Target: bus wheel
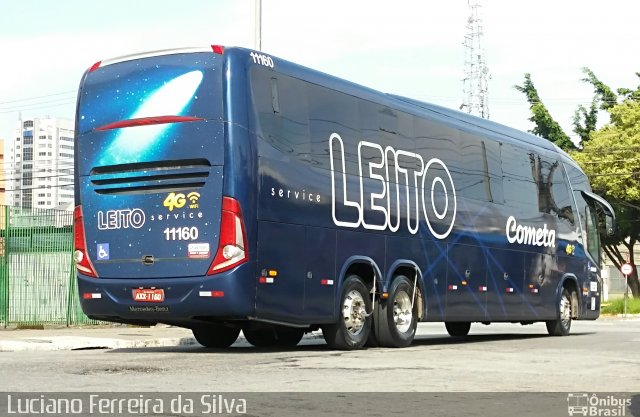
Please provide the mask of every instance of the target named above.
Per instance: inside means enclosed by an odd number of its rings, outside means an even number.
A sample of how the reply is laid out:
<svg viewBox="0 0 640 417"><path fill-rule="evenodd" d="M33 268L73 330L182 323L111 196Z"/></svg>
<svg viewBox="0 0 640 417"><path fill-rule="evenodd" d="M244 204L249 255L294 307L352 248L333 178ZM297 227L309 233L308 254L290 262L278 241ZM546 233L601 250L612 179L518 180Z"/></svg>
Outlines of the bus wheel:
<svg viewBox="0 0 640 417"><path fill-rule="evenodd" d="M390 347L405 347L411 344L414 338L417 326L418 312L418 303L414 302L412 307L412 296L414 293L412 283L404 276L398 276L392 283L389 291L390 297L385 301L380 303L376 311L374 318L374 331L381 346Z"/></svg>
<svg viewBox="0 0 640 417"><path fill-rule="evenodd" d="M371 308L371 301L368 289L359 277L355 275L351 275L344 281L340 302L340 308L338 320L335 324L325 325L322 329L323 335L327 343L331 348L345 350L353 350L362 348L367 341L371 328L372 317L370 316Z"/></svg>
<svg viewBox="0 0 640 417"><path fill-rule="evenodd" d="M208 348L226 348L232 345L236 340L239 334L240 330L239 328L225 326L218 324L212 324L210 325L204 325L192 328L192 331L195 338L200 344Z"/></svg>
<svg viewBox="0 0 640 417"><path fill-rule="evenodd" d="M566 288L563 288L558 307L557 318L546 322L546 325L549 335L554 336L565 336L569 335L571 326L571 315L572 311L571 296L569 292Z"/></svg>
<svg viewBox="0 0 640 417"><path fill-rule="evenodd" d="M471 322L445 322L445 326L447 331L450 336L458 337L462 337L467 336L470 330Z"/></svg>
<svg viewBox="0 0 640 417"><path fill-rule="evenodd" d="M277 327L275 328L249 329L244 329L243 333L247 341L255 347L294 347L299 343L303 336L304 330L295 328Z"/></svg>

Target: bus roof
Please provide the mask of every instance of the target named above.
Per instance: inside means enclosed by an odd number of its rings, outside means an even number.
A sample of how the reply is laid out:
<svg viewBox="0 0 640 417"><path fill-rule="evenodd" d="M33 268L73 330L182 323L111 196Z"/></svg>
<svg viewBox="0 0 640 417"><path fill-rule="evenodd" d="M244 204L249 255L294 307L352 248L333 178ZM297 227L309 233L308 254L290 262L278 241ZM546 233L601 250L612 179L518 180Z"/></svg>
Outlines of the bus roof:
<svg viewBox="0 0 640 417"><path fill-rule="evenodd" d="M269 55L275 62L274 71L371 101L403 111L429 118L456 128L476 134L485 135L494 139L514 143L524 143L558 153L570 159L568 155L549 140L496 122L471 115L457 110L393 94L384 93L326 73L289 61ZM245 63L250 53L262 53L239 47L225 47L217 46L179 48L135 54L114 58L96 63L101 66L124 61L161 55L209 51L226 55L232 60L241 58Z"/></svg>
<svg viewBox="0 0 640 417"><path fill-rule="evenodd" d="M478 117L456 110L397 95L384 93L320 71L316 70L276 57L271 58L275 60L274 71L323 86L403 111L406 111L433 119L446 124L477 134L482 134L500 140L508 142L522 142L545 149L549 151L564 153L557 146L548 140L499 123ZM225 53L231 53L237 50L243 54L249 54L254 51L243 48L230 47L225 49Z"/></svg>

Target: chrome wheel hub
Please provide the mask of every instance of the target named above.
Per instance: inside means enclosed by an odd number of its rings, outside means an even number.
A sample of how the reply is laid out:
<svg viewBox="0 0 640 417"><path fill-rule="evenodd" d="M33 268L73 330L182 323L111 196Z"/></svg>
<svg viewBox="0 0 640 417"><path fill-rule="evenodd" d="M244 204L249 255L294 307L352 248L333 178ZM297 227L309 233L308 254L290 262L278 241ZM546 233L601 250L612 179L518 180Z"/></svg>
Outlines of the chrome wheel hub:
<svg viewBox="0 0 640 417"><path fill-rule="evenodd" d="M560 302L560 319L564 328L568 328L571 321L571 302L567 296L563 295Z"/></svg>
<svg viewBox="0 0 640 417"><path fill-rule="evenodd" d="M348 332L352 335L357 335L362 331L367 317L365 305L365 301L359 291L352 290L345 297L342 309L342 314L345 326Z"/></svg>
<svg viewBox="0 0 640 417"><path fill-rule="evenodd" d="M412 321L412 311L411 300L408 294L404 291L400 291L395 295L393 302L393 319L396 327L399 332L402 333L409 331Z"/></svg>

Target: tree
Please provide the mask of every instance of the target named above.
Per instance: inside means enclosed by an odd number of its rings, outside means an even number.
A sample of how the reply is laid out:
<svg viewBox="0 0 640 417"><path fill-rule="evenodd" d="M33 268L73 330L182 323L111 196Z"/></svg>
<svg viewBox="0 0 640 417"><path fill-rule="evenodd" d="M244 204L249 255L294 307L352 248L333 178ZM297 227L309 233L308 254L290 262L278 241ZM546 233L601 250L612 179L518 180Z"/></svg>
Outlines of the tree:
<svg viewBox="0 0 640 417"><path fill-rule="evenodd" d="M583 67L582 70L586 77L580 80L590 84L594 87L594 95L590 107L588 111L583 105L579 105L575 112L573 121L574 131L580 139L580 147L588 141L590 132L595 131L597 123L598 113L599 110L609 111L617 102L618 96L609 87L599 80L593 72L588 67Z"/></svg>
<svg viewBox="0 0 640 417"><path fill-rule="evenodd" d="M525 76L525 80L522 86L517 85L513 86L519 91L525 94L530 105L532 116L528 119L537 125L533 129L528 132L546 138L564 150L571 150L577 148L561 127L553 118L546 107L542 102L534 85L531 79L531 76L528 72Z"/></svg>
<svg viewBox="0 0 640 417"><path fill-rule="evenodd" d="M618 95L622 97L625 101L626 100L640 101L640 86L638 86L635 90L631 90L627 88L619 88L617 89ZM636 72L636 76L640 79L640 72Z"/></svg>
<svg viewBox="0 0 640 417"><path fill-rule="evenodd" d="M599 80L591 70L583 68L586 77L581 80L594 86L594 96L588 111L584 106L579 106L574 116L574 131L581 139L582 150L560 146L571 151L571 156L580 164L587 174L595 191L609 200L616 213L618 227L615 236L602 238L603 251L618 269L626 260L626 254L618 248L625 247L630 257L629 262L635 266L633 247L640 239L640 155L640 86L634 90L622 88L618 89L616 95L613 90ZM544 137L559 145L557 139L563 135L557 134L557 130L562 130L549 114L539 97L529 74L525 74L525 84L514 87L524 93L531 106L532 116L530 120L536 123L536 127L531 133ZM638 279L637 266L629 278L629 285L634 297L640 297L640 283ZM610 112L610 123L600 129L596 128L599 110ZM541 132L553 132L555 140Z"/></svg>
<svg viewBox="0 0 640 417"><path fill-rule="evenodd" d="M614 237L602 239L605 253L618 269L626 260L626 256L618 248L619 244L625 247L630 256L629 262L635 265L633 246L640 241L640 158L637 153L640 148L640 102L628 100L610 108L611 122L599 130L592 132L590 140L584 144L582 151L572 153L572 157L581 165L589 177L593 188L612 202L616 210L618 221L618 231ZM640 297L640 285L636 268L630 278L629 283L634 297Z"/></svg>
<svg viewBox="0 0 640 417"><path fill-rule="evenodd" d="M595 100L593 100L588 111L583 105L579 105L574 114L573 123L574 128L573 131L577 134L580 139L580 146L589 141L590 133L596 129L598 112L598 107Z"/></svg>

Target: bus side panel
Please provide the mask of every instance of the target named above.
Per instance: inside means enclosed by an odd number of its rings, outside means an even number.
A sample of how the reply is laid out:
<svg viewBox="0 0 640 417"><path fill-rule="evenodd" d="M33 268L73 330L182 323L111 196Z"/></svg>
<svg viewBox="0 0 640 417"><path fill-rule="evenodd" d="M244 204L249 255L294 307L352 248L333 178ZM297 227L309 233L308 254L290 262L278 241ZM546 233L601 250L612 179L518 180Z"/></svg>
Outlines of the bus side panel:
<svg viewBox="0 0 640 417"><path fill-rule="evenodd" d="M525 279L525 254L520 251L493 249L488 254L488 273L487 292L488 320L493 321L502 321L522 318L531 313L528 309L523 308L524 300L527 290L524 285Z"/></svg>
<svg viewBox="0 0 640 417"><path fill-rule="evenodd" d="M335 313L334 303L335 289L340 284L336 278L336 231L331 229L262 221L258 222L258 265L256 314L258 318L295 323L310 323L331 322ZM274 276L270 276L269 271L275 271Z"/></svg>
<svg viewBox="0 0 640 417"><path fill-rule="evenodd" d="M387 266L385 263L385 254L386 236L368 232L361 232L342 230L338 230L337 235L336 264L339 271L348 262L349 258L355 255L365 258L370 258L381 273L386 270ZM380 280L384 277L375 277ZM360 277L364 279L367 277Z"/></svg>
<svg viewBox="0 0 640 417"><path fill-rule="evenodd" d="M526 270L525 279L525 318L532 320L554 319L557 312L557 303L556 301L561 277L566 271L566 265L558 265L556 256L544 253L527 253L525 256L525 266Z"/></svg>
<svg viewBox="0 0 640 417"><path fill-rule="evenodd" d="M425 238L410 238L395 236L388 236L386 240L386 265L391 265L399 259L403 259L417 264L421 272L423 294L426 304L426 313L425 320L436 321L444 319L444 312L446 300L446 267L447 263L446 246ZM390 279L394 277L386 277Z"/></svg>
<svg viewBox="0 0 640 417"><path fill-rule="evenodd" d="M300 322L304 311L305 261L307 253L305 246L305 227L291 224L258 221L258 240L257 247L258 271L260 275L257 279L256 315L260 318L290 322ZM276 271L270 275L269 271Z"/></svg>
<svg viewBox="0 0 640 417"><path fill-rule="evenodd" d="M312 323L332 322L335 312L334 290L338 282L336 268L336 243L337 235L336 230L317 227L306 227L306 240L305 244L306 254L304 258L306 260L304 310L305 318Z"/></svg>
<svg viewBox="0 0 640 417"><path fill-rule="evenodd" d="M486 311L487 295L482 288L486 288L487 282L487 265L484 252L480 246L460 244L448 244L448 251L446 317L447 321L472 321L476 320L481 321L485 320L487 315Z"/></svg>

